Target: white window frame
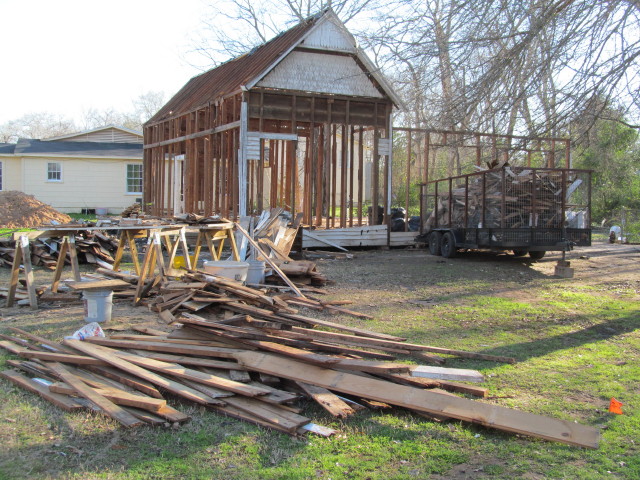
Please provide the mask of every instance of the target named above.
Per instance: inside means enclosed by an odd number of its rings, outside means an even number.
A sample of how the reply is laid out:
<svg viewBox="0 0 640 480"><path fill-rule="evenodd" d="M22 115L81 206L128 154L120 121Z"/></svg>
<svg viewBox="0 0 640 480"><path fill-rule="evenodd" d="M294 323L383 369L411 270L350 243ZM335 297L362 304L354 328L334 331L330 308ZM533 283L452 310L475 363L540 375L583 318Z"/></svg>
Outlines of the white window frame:
<svg viewBox="0 0 640 480"><path fill-rule="evenodd" d="M46 173L46 181L48 182L57 183L61 183L63 180L63 166L62 162L54 161L49 161L47 162ZM50 170L50 165L57 165L59 168L59 172ZM58 179L50 178L50 174L52 174L53 173L59 173L60 178Z"/></svg>
<svg viewBox="0 0 640 480"><path fill-rule="evenodd" d="M142 193L144 178L143 163L127 163L125 166L125 191L127 195L142 195ZM140 181L140 191L130 191L129 186L129 182L130 178L129 173L129 166L139 167L140 176L135 178L137 181L138 177Z"/></svg>

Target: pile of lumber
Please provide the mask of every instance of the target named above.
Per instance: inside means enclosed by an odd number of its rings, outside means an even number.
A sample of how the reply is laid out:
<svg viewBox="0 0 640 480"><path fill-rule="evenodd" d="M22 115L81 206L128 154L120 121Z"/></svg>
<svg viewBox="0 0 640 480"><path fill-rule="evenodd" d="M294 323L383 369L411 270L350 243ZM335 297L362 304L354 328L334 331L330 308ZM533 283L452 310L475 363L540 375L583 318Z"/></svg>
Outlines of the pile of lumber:
<svg viewBox="0 0 640 480"><path fill-rule="evenodd" d="M293 435L311 432L329 436L334 430L315 425L296 402L303 397L314 401L336 418L350 417L365 408L390 409L400 407L435 420L458 419L499 429L571 444L596 448L598 441L598 430L571 422L522 412L459 396L463 394L485 397L487 389L463 382L480 382L483 378L479 371L441 367L445 355L494 361L514 362L511 358L410 343L403 338L302 315L295 307L302 306L326 307L322 302L302 296L269 295L232 284L230 280L192 273L201 295L207 293L217 306L195 314L182 312L166 330L135 328L137 333L88 338L83 341L66 339L60 344L13 328L14 336L4 335L0 345L22 358L8 362L15 369L0 373L5 378L67 409L93 408L129 427L144 423L156 424L185 421L189 418L169 406L165 397L170 396L196 403L224 414ZM398 354L417 361L423 365L397 361ZM229 298L216 302L222 290Z"/></svg>
<svg viewBox="0 0 640 480"><path fill-rule="evenodd" d="M86 231L76 237L76 248L79 263L88 264L97 264L101 262L112 264L114 261L113 257L118 245L117 241L105 232L99 231ZM32 266L41 266L51 270L55 269L59 252L61 248L62 238L41 238L32 239L30 246ZM14 259L16 238L0 238L0 266L11 267ZM72 260L68 251L65 263L70 264ZM15 233L14 237L20 235Z"/></svg>
<svg viewBox="0 0 640 480"><path fill-rule="evenodd" d="M448 180L441 181L438 188L439 194L434 208L425 222L427 231L436 225L441 226L454 226L472 228L501 228L556 227L562 224L562 208L571 192L580 185L581 181L567 179L563 182L563 170L540 170L528 168L505 166L501 168L482 171L468 176L468 182L456 185L449 194Z"/></svg>
<svg viewBox="0 0 640 480"><path fill-rule="evenodd" d="M125 208L122 212L120 216L123 218L130 218L134 217L134 218L139 216L142 210L142 205L137 202Z"/></svg>
<svg viewBox="0 0 640 480"><path fill-rule="evenodd" d="M303 213L298 213L293 219L288 212L281 208L263 212L264 213L258 219L255 226L251 231L253 237L264 251L272 258L276 258L283 261L290 261L289 256L298 233L301 223L303 217Z"/></svg>

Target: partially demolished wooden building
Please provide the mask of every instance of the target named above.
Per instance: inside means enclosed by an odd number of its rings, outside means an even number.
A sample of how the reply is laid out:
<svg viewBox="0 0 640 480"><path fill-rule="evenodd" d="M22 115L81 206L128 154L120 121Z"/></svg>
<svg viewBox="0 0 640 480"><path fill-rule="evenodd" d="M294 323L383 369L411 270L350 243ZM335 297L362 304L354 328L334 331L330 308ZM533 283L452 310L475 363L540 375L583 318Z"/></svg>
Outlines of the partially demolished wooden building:
<svg viewBox="0 0 640 480"><path fill-rule="evenodd" d="M388 83L358 46L355 40L331 9L326 9L251 51L190 80L144 127L144 203L149 214L165 216L181 213L219 214L230 219L282 206L294 214L302 212L304 224L330 228L358 226L368 223L367 206L383 205L385 216L370 215L374 223L386 223L391 201L392 109L402 104Z"/></svg>

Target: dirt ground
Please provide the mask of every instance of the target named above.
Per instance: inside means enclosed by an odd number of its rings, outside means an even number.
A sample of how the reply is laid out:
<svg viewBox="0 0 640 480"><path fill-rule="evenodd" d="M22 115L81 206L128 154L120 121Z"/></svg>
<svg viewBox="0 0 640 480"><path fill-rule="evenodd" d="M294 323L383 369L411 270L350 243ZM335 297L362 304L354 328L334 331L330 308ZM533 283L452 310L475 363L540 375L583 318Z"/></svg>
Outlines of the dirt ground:
<svg viewBox="0 0 640 480"><path fill-rule="evenodd" d="M353 301L349 308L376 316L386 308L410 304L418 310L446 301L450 303L461 302L468 296L485 294L535 303L544 299L534 298L533 287L543 282L570 282L572 286L581 285L613 290L622 288L635 290L640 300L640 245L625 245L601 242L568 253L567 257L575 271L573 279L563 279L553 276L555 263L562 258L559 252L549 252L542 260L533 261L528 258L487 252L465 252L450 260L430 255L427 250L417 249L370 250L354 251L353 259L317 259L318 269L335 283L326 287L331 299ZM0 307L0 317L5 321L2 326L10 326L14 321L24 326L43 327L53 337L61 338L83 326L83 304L79 302L72 304L42 304L40 309L34 311L27 307ZM134 307L128 299L114 299L112 320L104 326L114 330L123 330L135 325L164 326L156 314L143 307ZM52 275L47 270L36 270L37 285L47 285ZM0 286L8 286L9 269L0 269ZM313 317L315 312L304 312Z"/></svg>
<svg viewBox="0 0 640 480"><path fill-rule="evenodd" d="M71 217L63 213L59 212L50 206L43 203L38 200L33 196L19 191L4 191L0 193L0 227L9 228L33 228L41 225L48 224L52 221L59 223L67 223L71 221Z"/></svg>

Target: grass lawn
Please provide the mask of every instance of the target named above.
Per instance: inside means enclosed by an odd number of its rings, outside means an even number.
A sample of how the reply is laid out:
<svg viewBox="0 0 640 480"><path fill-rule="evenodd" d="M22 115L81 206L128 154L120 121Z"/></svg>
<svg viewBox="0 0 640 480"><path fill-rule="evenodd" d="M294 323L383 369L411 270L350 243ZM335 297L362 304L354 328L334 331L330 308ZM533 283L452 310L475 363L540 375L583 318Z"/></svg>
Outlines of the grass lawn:
<svg viewBox="0 0 640 480"><path fill-rule="evenodd" d="M468 254L447 260L415 250L358 252L353 260L319 261L319 269L337 283L328 289L330 299L353 300L350 308L375 315L374 321L306 312L302 313L409 338L411 342L516 357L518 363L511 365L476 360L448 359L446 366L479 369L486 377L490 395L485 402L601 428L602 437L599 450L591 450L488 429L458 421L434 422L401 409L361 412L344 421L335 420L314 404L305 404L305 413L317 423L339 429L339 434L328 439L314 436L298 439L230 419L201 408L171 400L172 405L193 416L192 421L176 429L143 427L127 431L112 421L91 413L66 413L2 380L0 386L0 478L147 479L442 479L485 478L566 479L640 479L640 275L637 268L640 253L635 246L615 246L587 249L571 256L576 278L562 279L551 276L557 255L536 263L503 255ZM0 333L6 333L6 326L18 326L58 340L83 323L80 308L66 307L38 310L0 309ZM611 396L624 403L622 416L607 412ZM139 322L153 317L141 308ZM0 365L13 356L1 350Z"/></svg>

